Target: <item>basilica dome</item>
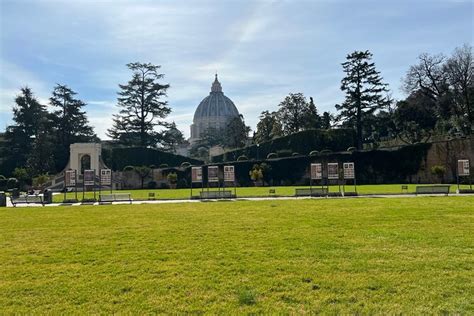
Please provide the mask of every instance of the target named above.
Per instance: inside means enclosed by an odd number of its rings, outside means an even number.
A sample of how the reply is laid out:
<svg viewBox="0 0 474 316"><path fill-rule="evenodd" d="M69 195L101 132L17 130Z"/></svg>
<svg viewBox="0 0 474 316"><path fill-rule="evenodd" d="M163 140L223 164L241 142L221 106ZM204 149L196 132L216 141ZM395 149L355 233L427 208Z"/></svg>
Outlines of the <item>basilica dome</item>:
<svg viewBox="0 0 474 316"><path fill-rule="evenodd" d="M194 114L193 123L191 126L191 137L190 141L193 142L199 139L201 135L206 129L213 128L217 129L224 128L232 117L239 117L239 112L231 99L224 95L220 82L219 82L216 74L215 79L212 85L210 94L201 101Z"/></svg>

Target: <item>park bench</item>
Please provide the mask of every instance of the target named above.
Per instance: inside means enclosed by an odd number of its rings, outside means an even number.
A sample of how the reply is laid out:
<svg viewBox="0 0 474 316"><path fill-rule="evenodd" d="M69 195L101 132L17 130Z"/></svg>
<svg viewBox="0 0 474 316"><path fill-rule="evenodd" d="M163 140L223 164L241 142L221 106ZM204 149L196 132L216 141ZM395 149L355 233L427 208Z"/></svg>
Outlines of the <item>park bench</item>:
<svg viewBox="0 0 474 316"><path fill-rule="evenodd" d="M131 205L132 201L131 194L129 193L113 193L111 194L100 194L99 197L99 203L106 203L117 202L128 201Z"/></svg>
<svg viewBox="0 0 474 316"><path fill-rule="evenodd" d="M416 189L416 194L442 194L449 195L450 185L433 185L431 186L417 186Z"/></svg>
<svg viewBox="0 0 474 316"><path fill-rule="evenodd" d="M271 196L275 196L276 194L276 190L274 189L269 189L269 195Z"/></svg>
<svg viewBox="0 0 474 316"><path fill-rule="evenodd" d="M148 200L155 200L156 199L155 194L154 192L149 192L148 195Z"/></svg>
<svg viewBox="0 0 474 316"><path fill-rule="evenodd" d="M10 199L13 206L16 207L17 204L42 204L40 205L44 206L44 201L43 196L39 195L24 195L16 197L10 196Z"/></svg>
<svg viewBox="0 0 474 316"><path fill-rule="evenodd" d="M408 193L408 185L401 185L401 192L403 193L405 193L403 192Z"/></svg>
<svg viewBox="0 0 474 316"><path fill-rule="evenodd" d="M234 197L231 190L225 190L223 191L204 191L200 192L200 198L203 199L211 199L228 198L232 198Z"/></svg>
<svg viewBox="0 0 474 316"><path fill-rule="evenodd" d="M325 196L329 193L328 192L327 188L298 188L296 189L295 190L295 196Z"/></svg>

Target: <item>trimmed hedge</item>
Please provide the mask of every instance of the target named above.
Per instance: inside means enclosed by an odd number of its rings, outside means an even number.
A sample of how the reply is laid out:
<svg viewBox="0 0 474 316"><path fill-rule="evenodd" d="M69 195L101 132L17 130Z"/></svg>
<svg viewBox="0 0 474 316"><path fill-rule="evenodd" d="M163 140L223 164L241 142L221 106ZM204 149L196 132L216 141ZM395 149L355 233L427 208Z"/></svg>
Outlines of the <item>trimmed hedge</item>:
<svg viewBox="0 0 474 316"><path fill-rule="evenodd" d="M296 156L264 160L260 160L271 166L272 170L269 177L274 185L284 185L309 184L309 165L313 162L320 162L325 164L329 162L354 162L358 184L396 183L414 182L418 179L412 178L420 169L429 149L432 144L417 144L403 147L397 150L381 149L377 150L348 152L346 151L314 154L311 156ZM247 186L252 185L252 181L250 180L249 173L256 161L236 161L231 164L235 166L236 180L240 186ZM230 163L214 163L212 165L227 165ZM206 167L203 171L206 180ZM190 170L186 170L187 177Z"/></svg>
<svg viewBox="0 0 474 316"><path fill-rule="evenodd" d="M277 153L279 157L290 156L294 151L305 155L314 150L319 150L325 148L335 151L343 151L352 146L355 146L355 135L353 129L332 129L330 130L310 130L304 131L290 135L277 138L266 142L260 143L258 147L255 145L232 151L227 152L221 155L212 157L212 162L217 162L236 161L239 156L244 155L251 159L262 159L272 152Z"/></svg>
<svg viewBox="0 0 474 316"><path fill-rule="evenodd" d="M146 166L153 165L157 166L166 164L170 167L177 167L186 161L194 165L203 165L202 161L183 156L161 151L156 149L132 147L127 148L115 148L104 150L102 157L106 165L114 170L123 170L124 167L129 165L136 166Z"/></svg>

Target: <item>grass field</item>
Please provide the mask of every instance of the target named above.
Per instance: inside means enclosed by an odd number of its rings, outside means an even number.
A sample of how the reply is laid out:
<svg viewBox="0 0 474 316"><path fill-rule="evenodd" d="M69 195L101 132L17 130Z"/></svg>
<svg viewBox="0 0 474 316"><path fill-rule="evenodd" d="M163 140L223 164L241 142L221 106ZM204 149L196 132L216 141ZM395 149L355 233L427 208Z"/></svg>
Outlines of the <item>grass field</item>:
<svg viewBox="0 0 474 316"><path fill-rule="evenodd" d="M128 192L132 194L132 198L136 200L147 200L149 192L154 192L157 199L190 199L190 189L145 189L143 190L124 190L120 192ZM249 197L268 196L270 188L275 189L278 196L294 196L296 186L280 186L278 187L239 187L236 189L238 197ZM379 185L361 185L356 187L359 194L396 194L407 193L401 191L401 184L383 184ZM54 202L58 203L64 201L64 194L58 194L54 196ZM413 184L408 185L408 192L414 193L417 185ZM330 192L338 192L339 188L338 186L330 186ZM71 199L75 198L75 193L68 193L65 199ZM93 192L85 192L85 198L93 198ZM199 195L200 188L195 188L193 191L193 196ZM457 186L452 184L451 187L450 192L456 192ZM354 186L346 186L346 191L354 191ZM78 192L78 199L82 200L83 195L82 192ZM469 185L462 185L461 188L469 189ZM98 190L96 193L96 197L98 200ZM226 188L229 190L233 190L233 188ZM111 191L103 191L108 193Z"/></svg>
<svg viewBox="0 0 474 316"><path fill-rule="evenodd" d="M301 313L319 312L332 313L394 313L417 314L451 313L474 314L473 266L474 262L474 197L422 197L417 198L379 198L185 203L158 205L121 205L0 209L0 314L17 313L39 314L188 312L195 313L273 313L278 312Z"/></svg>

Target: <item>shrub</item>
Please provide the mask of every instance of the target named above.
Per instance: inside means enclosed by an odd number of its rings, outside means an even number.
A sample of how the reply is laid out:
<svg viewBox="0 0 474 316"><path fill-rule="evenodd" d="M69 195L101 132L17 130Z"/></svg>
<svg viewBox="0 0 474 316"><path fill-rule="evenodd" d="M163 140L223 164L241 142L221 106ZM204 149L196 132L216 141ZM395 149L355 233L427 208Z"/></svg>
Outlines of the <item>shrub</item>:
<svg viewBox="0 0 474 316"><path fill-rule="evenodd" d="M319 155L319 151L315 150L314 150L310 152L309 155L310 156L315 156Z"/></svg>
<svg viewBox="0 0 474 316"><path fill-rule="evenodd" d="M159 165L159 168L167 168L170 166L168 164L164 163L163 163Z"/></svg>
<svg viewBox="0 0 474 316"><path fill-rule="evenodd" d="M187 162L183 162L182 164L181 162L181 167L186 168L190 167L191 165L191 163Z"/></svg>
<svg viewBox="0 0 474 316"><path fill-rule="evenodd" d="M332 151L328 149L325 149L321 151L321 154L327 154L332 153Z"/></svg>
<svg viewBox="0 0 474 316"><path fill-rule="evenodd" d="M267 155L267 159L274 159L278 158L278 155L275 153L270 153Z"/></svg>
<svg viewBox="0 0 474 316"><path fill-rule="evenodd" d="M157 187L157 182L155 181L150 181L149 183L148 181L147 188L150 189L156 189Z"/></svg>
<svg viewBox="0 0 474 316"><path fill-rule="evenodd" d="M170 184L176 184L178 179L178 177L176 173L174 172L172 172L167 175L167 180L168 180Z"/></svg>
<svg viewBox="0 0 474 316"><path fill-rule="evenodd" d="M238 161L247 161L248 159L248 157L244 155L242 155L238 157L237 160Z"/></svg>
<svg viewBox="0 0 474 316"><path fill-rule="evenodd" d="M298 156L301 155L297 152L294 152L293 151L292 156Z"/></svg>
<svg viewBox="0 0 474 316"><path fill-rule="evenodd" d="M177 184L177 188L186 188L188 187L188 183L187 183L186 179L182 178L178 180Z"/></svg>
<svg viewBox="0 0 474 316"><path fill-rule="evenodd" d="M446 173L446 169L444 166L440 165L435 165L431 167L431 174L437 176L440 182L443 182L444 174Z"/></svg>
<svg viewBox="0 0 474 316"><path fill-rule="evenodd" d="M351 152L356 151L356 147L348 147L346 151L349 152Z"/></svg>
<svg viewBox="0 0 474 316"><path fill-rule="evenodd" d="M133 171L134 169L134 167L129 165L127 167L126 165L123 169L124 172Z"/></svg>
<svg viewBox="0 0 474 316"><path fill-rule="evenodd" d="M156 166L153 164L152 164L148 167L151 169L156 169Z"/></svg>
<svg viewBox="0 0 474 316"><path fill-rule="evenodd" d="M7 189L13 189L18 188L18 180L15 178L9 178L7 181Z"/></svg>
<svg viewBox="0 0 474 316"><path fill-rule="evenodd" d="M6 179L6 177L2 175L0 175L0 181L2 179Z"/></svg>

